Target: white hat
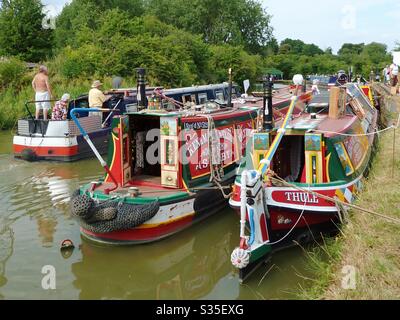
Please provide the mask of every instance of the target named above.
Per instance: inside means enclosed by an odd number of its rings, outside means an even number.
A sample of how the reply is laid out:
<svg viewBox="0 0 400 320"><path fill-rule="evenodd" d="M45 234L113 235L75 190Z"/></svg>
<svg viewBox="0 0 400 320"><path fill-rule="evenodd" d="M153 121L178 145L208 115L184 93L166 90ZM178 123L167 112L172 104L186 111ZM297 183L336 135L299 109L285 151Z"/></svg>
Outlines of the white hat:
<svg viewBox="0 0 400 320"><path fill-rule="evenodd" d="M101 86L102 84L99 80L95 80L92 85L92 88L97 88Z"/></svg>
<svg viewBox="0 0 400 320"><path fill-rule="evenodd" d="M66 102L70 100L70 94L66 93L62 96L61 101Z"/></svg>

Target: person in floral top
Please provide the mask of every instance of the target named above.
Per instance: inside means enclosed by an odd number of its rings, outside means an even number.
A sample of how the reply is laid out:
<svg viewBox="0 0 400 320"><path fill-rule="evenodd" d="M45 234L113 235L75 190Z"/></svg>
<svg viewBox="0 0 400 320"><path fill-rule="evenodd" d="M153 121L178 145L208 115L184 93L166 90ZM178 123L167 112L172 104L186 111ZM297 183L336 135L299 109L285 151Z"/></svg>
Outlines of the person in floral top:
<svg viewBox="0 0 400 320"><path fill-rule="evenodd" d="M62 100L57 101L54 106L52 112L52 120L58 121L67 119L68 111L68 103L70 99L70 95L68 94L64 94L61 99Z"/></svg>

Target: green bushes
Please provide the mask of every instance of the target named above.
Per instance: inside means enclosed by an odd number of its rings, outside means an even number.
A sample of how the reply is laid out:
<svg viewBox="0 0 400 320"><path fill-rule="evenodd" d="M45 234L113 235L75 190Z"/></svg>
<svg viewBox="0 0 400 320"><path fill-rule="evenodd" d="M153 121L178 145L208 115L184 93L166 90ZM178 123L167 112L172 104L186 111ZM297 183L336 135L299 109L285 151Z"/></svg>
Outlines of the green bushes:
<svg viewBox="0 0 400 320"><path fill-rule="evenodd" d="M26 64L15 58L10 58L12 59L7 59L3 61L0 61L0 89L4 89L8 87L15 87L20 88L24 84L25 84L27 80L25 76L27 72Z"/></svg>

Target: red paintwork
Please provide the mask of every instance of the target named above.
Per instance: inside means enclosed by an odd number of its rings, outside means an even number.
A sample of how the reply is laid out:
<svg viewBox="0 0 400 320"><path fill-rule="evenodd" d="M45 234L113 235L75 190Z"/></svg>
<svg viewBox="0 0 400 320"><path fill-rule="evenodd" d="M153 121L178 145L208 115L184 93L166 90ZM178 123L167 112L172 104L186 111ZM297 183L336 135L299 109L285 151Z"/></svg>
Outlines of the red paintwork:
<svg viewBox="0 0 400 320"><path fill-rule="evenodd" d="M271 207L270 212L271 220L270 218L271 228L272 232L276 231L289 230L293 227L299 218L301 214L301 210L295 211L286 211L284 208L279 211ZM329 222L336 217L336 214L323 214L316 212L315 214L311 213L305 213L303 217L299 222L295 228L298 229L315 226ZM278 222L287 220L288 218L291 222L287 224L283 223Z"/></svg>
<svg viewBox="0 0 400 320"><path fill-rule="evenodd" d="M370 90L370 88L368 87L361 87L361 88L365 95L369 98Z"/></svg>
<svg viewBox="0 0 400 320"><path fill-rule="evenodd" d="M271 217L271 232L291 229L300 217L302 210L281 208L277 209L269 206L269 213ZM318 206L334 206L332 203L320 198L318 198L319 204L315 204L315 214L309 211L305 213L303 218L296 227L296 229L323 224L329 222L337 216L336 212L321 213L318 209ZM285 191L275 191L273 194L273 199L280 202L289 203L284 195ZM234 187L232 199L235 201L240 202L240 197L241 191L239 186L235 185ZM335 190L326 190L322 191L317 192L332 197L335 195ZM279 221L285 221L290 219L290 223L279 223ZM240 215L240 208L236 207L235 209ZM292 202L292 204L301 205L305 203L296 203Z"/></svg>
<svg viewBox="0 0 400 320"><path fill-rule="evenodd" d="M272 191L272 198L274 201L291 205L291 204L296 205L304 205L305 202L309 206L314 206L317 211L319 207L327 207L334 206L332 203L326 200L310 194L306 192L296 191L297 190L289 191ZM336 190L323 190L321 191L317 191L317 193L334 198ZM294 193L301 198L299 201L293 200L293 195ZM290 193L291 195L289 198L286 193Z"/></svg>
<svg viewBox="0 0 400 320"><path fill-rule="evenodd" d="M224 148L221 153L221 157L226 155L226 158L222 161L224 165L228 165L238 160L237 158L238 154L243 156L246 145L246 130L252 130L254 125L252 118L245 121L237 122L233 121L236 117L249 115L249 111L239 112L236 111L223 116L217 115L213 117L214 121L223 119L228 122L231 121L230 125L218 127L218 133L226 133L226 135L232 139L226 139L224 135L221 134L220 139L220 144L224 146ZM184 139L186 142L187 153L191 152L189 162L189 169L192 178L209 174L210 172L210 158L207 153L209 146L208 140L203 137L208 131L204 129L200 129L198 130L186 130L184 133ZM200 116L195 118L191 117L182 119L182 125L197 123L207 123L208 119ZM241 146L237 146L235 142L235 129L237 134L242 134ZM206 153L207 157L203 157ZM235 149L240 148L239 151Z"/></svg>
<svg viewBox="0 0 400 320"><path fill-rule="evenodd" d="M269 240L268 229L267 230L266 218L265 214L262 214L260 218L260 226L262 234L263 241L265 242Z"/></svg>
<svg viewBox="0 0 400 320"><path fill-rule="evenodd" d="M14 154L18 156L19 155L21 154L23 150L28 149L29 149L35 152L37 156L42 157L63 157L74 156L78 154L78 145L67 147L30 147L19 145L15 145L14 143L13 148Z"/></svg>
<svg viewBox="0 0 400 320"><path fill-rule="evenodd" d="M331 133L324 133L325 138L329 138L333 137L337 135L337 133L347 133L352 126L353 126L355 122L359 120L357 116L356 116L347 115L342 118L338 119L330 119L327 115L324 120L319 124L318 129L319 130L333 132Z"/></svg>
<svg viewBox="0 0 400 320"><path fill-rule="evenodd" d="M157 226L158 227L139 229L137 228L129 230L120 231L104 234L97 234L81 228L81 232L93 238L98 239L111 240L114 242L133 242L131 243L140 242L149 242L166 237L175 233L189 226L193 223L194 216L190 216L180 220L170 223Z"/></svg>

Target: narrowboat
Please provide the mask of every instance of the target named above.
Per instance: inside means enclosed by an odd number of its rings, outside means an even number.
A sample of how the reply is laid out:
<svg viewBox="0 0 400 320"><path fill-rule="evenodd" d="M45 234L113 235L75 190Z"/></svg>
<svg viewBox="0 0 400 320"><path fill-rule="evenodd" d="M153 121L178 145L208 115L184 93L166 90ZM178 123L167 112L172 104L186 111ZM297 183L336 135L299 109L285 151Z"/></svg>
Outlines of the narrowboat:
<svg viewBox="0 0 400 320"><path fill-rule="evenodd" d="M17 132L13 139L14 156L28 161L49 160L70 162L86 158L93 157L93 153L77 126L71 118L59 121L35 119L28 108L36 101L30 101L25 104L26 109L29 116L18 120ZM111 110L103 113L101 117L89 117L89 112L81 112L80 117L80 124L88 134L92 142L100 154L107 154L111 128L112 115L123 114L128 111L136 111L140 95L135 88L122 89L112 90L105 92L107 99L102 108ZM215 100L223 102L228 99L228 83L163 90L162 88L146 88L145 94L151 103L158 98L153 94L156 89L162 91L164 96L174 99L184 107L194 104L203 104L208 101ZM69 110L76 108L89 108L88 95L83 95L69 103ZM172 110L176 107L165 100L164 107L168 110ZM240 94L238 87L233 84L232 89L235 96Z"/></svg>
<svg viewBox="0 0 400 320"><path fill-rule="evenodd" d="M296 244L304 244L320 237L321 234L330 234L336 231L347 205L351 204L362 189L363 178L368 173L375 142L375 132L377 128L378 112L358 84L348 83L338 87L332 87L330 91L314 97L302 114L293 115L293 111L298 101L294 98L285 118L276 121L272 130L260 130L249 137L246 156L242 159L230 204L241 216L240 246L232 253L232 262L240 271L240 277L242 281L262 262L274 251ZM246 226L250 228L250 234L246 235Z"/></svg>
<svg viewBox="0 0 400 320"><path fill-rule="evenodd" d="M187 105L166 96L160 90L155 90L154 94L159 97L156 103L148 101L144 95L136 111L113 117L107 162L93 149L106 173L105 177L80 188L71 198L71 207L73 215L79 218L83 237L99 243L122 245L138 244L160 240L188 227L194 223L202 220L226 207L238 165L245 154L248 134L262 124L263 109L256 105L236 105L231 93L227 103L207 102L200 105L192 104ZM70 112L72 117L84 110L75 109ZM283 102L279 99L270 104ZM85 135L89 145L91 139ZM170 109L171 104L175 106L174 110ZM233 87L231 82L229 88Z"/></svg>
<svg viewBox="0 0 400 320"><path fill-rule="evenodd" d="M92 157L93 155L91 150L83 138L77 126L69 117L65 120L56 121L52 120L35 119L30 111L30 107L36 101L30 101L25 104L28 116L18 120L17 132L14 136L13 141L13 148L14 156L28 161L48 160L70 162L86 158ZM110 119L113 114L122 114L126 110L126 106L135 102L135 97L127 96L121 92L111 92L106 94L107 100L103 106L111 111L107 113L103 113L101 117L89 117L87 112L81 114L81 124L89 134L92 141L100 153L104 154L107 150L108 141L110 132ZM89 108L88 95L83 95L69 103L69 110L76 108Z"/></svg>

